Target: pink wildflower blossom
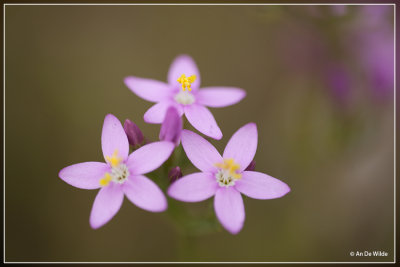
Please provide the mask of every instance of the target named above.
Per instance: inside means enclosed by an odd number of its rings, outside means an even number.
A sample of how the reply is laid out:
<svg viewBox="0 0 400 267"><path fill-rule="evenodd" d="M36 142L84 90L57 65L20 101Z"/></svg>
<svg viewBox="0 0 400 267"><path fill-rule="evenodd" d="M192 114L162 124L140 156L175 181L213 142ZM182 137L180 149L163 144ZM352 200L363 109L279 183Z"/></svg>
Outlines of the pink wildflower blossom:
<svg viewBox="0 0 400 267"><path fill-rule="evenodd" d="M95 229L101 227L114 217L119 210L122 204L125 195L132 203L141 208L153 212L159 212L164 211L167 207L167 202L163 193L157 185L143 174L150 172L156 169L168 159L174 148L174 144L166 141L155 142L141 147L129 155L129 144L127 136L119 120L114 116L110 114L105 117L103 127L101 140L103 153L106 163L98 162L87 162L75 164L64 168L59 173L59 177L67 183L75 187L83 189L100 189L93 204L90 217L90 226Z"/></svg>
<svg viewBox="0 0 400 267"><path fill-rule="evenodd" d="M200 74L196 64L190 56L182 55L176 58L171 65L168 74L168 83L163 82L150 79L134 77L132 76L125 78L125 83L130 90L140 97L148 101L157 103L144 114L144 120L149 123L154 123L158 124L163 122L167 110L171 105L177 109L180 116L184 114L193 127L202 133L215 139L222 139L222 133L213 116L207 107L223 107L235 104L242 100L246 94L244 90L233 87L208 87L200 89Z"/></svg>
<svg viewBox="0 0 400 267"><path fill-rule="evenodd" d="M245 211L241 193L249 197L257 199L270 199L282 197L290 191L288 185L281 181L266 174L258 172L245 170L251 163L255 155L257 147L257 126L253 123L249 123L242 127L232 136L224 150L223 156L206 140L197 134L187 130L183 130L182 135L182 145L189 159L201 172L190 174L183 177L174 182L168 189L168 195L178 200L186 202L195 202L202 201L214 196L214 208L217 217L223 227L233 234L237 234L242 229L245 218Z"/></svg>

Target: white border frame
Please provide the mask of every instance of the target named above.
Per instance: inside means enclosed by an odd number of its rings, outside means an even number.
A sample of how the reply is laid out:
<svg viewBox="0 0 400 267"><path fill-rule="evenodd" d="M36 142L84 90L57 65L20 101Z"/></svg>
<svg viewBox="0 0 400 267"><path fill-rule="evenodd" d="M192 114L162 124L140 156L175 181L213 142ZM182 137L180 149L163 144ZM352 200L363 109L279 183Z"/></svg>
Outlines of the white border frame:
<svg viewBox="0 0 400 267"><path fill-rule="evenodd" d="M113 4L109 3L49 3L4 3L3 6L3 263L27 263L50 264L58 263L69 264L99 264L103 263L110 264L127 264L131 263L142 264L202 264L206 263L215 264L241 264L245 263L252 264L326 264L338 263L359 264L387 264L396 263L396 179L396 4L380 3L314 3L310 4L300 3L283 3L279 4L257 3L251 3L247 4L243 3L217 3L213 4L207 3L117 3ZM124 6L208 6L286 6L291 5L296 6L313 5L311 6L336 5L388 5L393 6L394 18L394 95L393 99L394 109L394 212L394 234L393 238L394 242L393 251L393 262L305 262L9 262L5 261L5 204L5 172L6 168L5 161L5 117L6 112L5 103L5 57L5 28L6 6L36 6L34 5L41 6Z"/></svg>

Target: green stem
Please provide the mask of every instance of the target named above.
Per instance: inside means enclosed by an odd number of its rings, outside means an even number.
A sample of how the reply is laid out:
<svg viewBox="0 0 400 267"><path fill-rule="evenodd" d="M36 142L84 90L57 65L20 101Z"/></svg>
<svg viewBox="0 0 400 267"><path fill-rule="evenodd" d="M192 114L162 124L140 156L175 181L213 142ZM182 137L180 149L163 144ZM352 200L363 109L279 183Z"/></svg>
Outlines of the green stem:
<svg viewBox="0 0 400 267"><path fill-rule="evenodd" d="M168 209L165 214L167 218L174 225L178 235L177 256L180 261L195 261L196 245L197 237L220 230L221 228L214 214L213 209L212 200L208 200L208 205L207 209L200 210L187 209L188 204L187 204L168 198ZM174 152L159 170L158 176L160 177L157 182L163 190L167 190L170 182L167 176L169 171L174 167L179 166L184 174L190 163L185 154L181 144L175 148ZM186 128L187 122L183 117L183 123Z"/></svg>
<svg viewBox="0 0 400 267"><path fill-rule="evenodd" d="M189 234L185 233L181 233L179 234L178 253L178 260L181 261L195 261L196 242L195 237Z"/></svg>

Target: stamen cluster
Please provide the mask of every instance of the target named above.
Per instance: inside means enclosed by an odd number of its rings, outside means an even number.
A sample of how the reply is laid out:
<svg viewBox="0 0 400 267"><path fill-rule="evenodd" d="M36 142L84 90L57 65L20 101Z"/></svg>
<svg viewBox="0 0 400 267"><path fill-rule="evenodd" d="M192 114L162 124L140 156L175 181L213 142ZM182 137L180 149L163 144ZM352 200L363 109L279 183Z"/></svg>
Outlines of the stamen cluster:
<svg viewBox="0 0 400 267"><path fill-rule="evenodd" d="M215 166L219 168L219 169L215 176L218 183L221 187L227 187L235 185L235 180L241 179L241 174L236 172L240 169L240 165L236 163L233 159L224 159L224 163L216 163Z"/></svg>

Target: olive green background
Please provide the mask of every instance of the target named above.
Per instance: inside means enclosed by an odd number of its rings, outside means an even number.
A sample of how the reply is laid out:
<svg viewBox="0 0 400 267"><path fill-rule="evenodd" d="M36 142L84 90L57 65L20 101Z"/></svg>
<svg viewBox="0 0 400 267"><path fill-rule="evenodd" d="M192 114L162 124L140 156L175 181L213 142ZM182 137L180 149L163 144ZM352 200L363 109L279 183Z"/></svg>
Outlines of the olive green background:
<svg viewBox="0 0 400 267"><path fill-rule="evenodd" d="M310 23L301 23L311 16L306 6L6 6L5 17L5 150L5 261L267 261L393 261L394 144L393 137L393 98L375 102L363 77L356 77L355 89L357 97L346 107L337 104L317 73L310 66L316 55L302 46L302 37L309 35ZM292 191L281 199L257 200L245 198L246 220L243 230L235 236L223 230L189 240L181 240L173 224L165 214L151 213L138 208L125 199L120 211L108 224L98 230L92 230L89 225L89 214L97 190L80 190L65 183L57 176L60 169L72 164L87 161L102 161L100 138L103 120L107 113L115 114L122 122L127 118L133 120L150 140L158 139L159 125L144 124L143 114L152 105L133 94L123 83L124 76L132 75L165 81L170 63L178 54L190 54L199 66L203 86L235 86L247 90L247 97L237 105L218 109L211 109L224 135L221 141L211 141L221 152L233 132L250 121L257 123L259 134L256 170L280 179L289 185ZM389 252L389 257L349 257L350 251L382 250ZM181 203L185 207L201 208L208 203ZM312 37L318 41L324 31L323 25L318 35ZM355 59L348 58L348 63L357 66Z"/></svg>

